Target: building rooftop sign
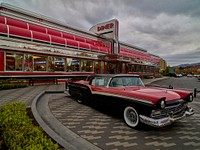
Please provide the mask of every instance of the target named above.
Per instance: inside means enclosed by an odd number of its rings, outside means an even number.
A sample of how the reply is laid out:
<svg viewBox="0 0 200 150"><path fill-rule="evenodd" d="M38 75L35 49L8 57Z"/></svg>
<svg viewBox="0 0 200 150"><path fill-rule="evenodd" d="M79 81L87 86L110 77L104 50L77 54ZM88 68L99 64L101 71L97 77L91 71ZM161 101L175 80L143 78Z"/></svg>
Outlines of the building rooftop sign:
<svg viewBox="0 0 200 150"><path fill-rule="evenodd" d="M98 35L108 39L115 39L113 40L118 41L118 37L119 23L117 19L113 19L111 20L106 22L100 23L96 25L95 25L88 30Z"/></svg>

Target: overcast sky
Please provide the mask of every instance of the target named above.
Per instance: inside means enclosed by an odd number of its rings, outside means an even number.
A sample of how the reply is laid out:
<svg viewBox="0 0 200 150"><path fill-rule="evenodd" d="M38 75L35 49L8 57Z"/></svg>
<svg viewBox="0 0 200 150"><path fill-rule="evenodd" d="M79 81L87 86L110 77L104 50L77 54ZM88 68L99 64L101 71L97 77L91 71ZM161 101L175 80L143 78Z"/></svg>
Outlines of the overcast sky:
<svg viewBox="0 0 200 150"><path fill-rule="evenodd" d="M52 18L56 19L71 26L75 27L84 31L88 31L90 27L98 23L106 21L115 18L119 20L119 39L120 41L146 49L150 53L155 54L166 60L168 65L172 66L187 63L191 63L200 62L200 0L0 0L0 2L5 2L46 16Z"/></svg>

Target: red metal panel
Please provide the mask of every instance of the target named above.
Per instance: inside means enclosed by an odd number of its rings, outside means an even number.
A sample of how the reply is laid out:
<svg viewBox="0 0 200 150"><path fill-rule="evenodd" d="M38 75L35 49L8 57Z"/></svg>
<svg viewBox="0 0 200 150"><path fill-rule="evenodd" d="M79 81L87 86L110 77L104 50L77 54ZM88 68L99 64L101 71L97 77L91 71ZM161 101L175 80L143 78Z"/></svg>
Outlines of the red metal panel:
<svg viewBox="0 0 200 150"><path fill-rule="evenodd" d="M65 39L60 37L51 35L51 42L54 43L58 44L65 45Z"/></svg>
<svg viewBox="0 0 200 150"><path fill-rule="evenodd" d="M0 33L3 33L8 34L8 30L7 25L0 23Z"/></svg>
<svg viewBox="0 0 200 150"><path fill-rule="evenodd" d="M99 47L99 50L102 52L108 52L108 48L104 47Z"/></svg>
<svg viewBox="0 0 200 150"><path fill-rule="evenodd" d="M0 71L4 71L4 51L0 51L0 61L1 63L0 67Z"/></svg>
<svg viewBox="0 0 200 150"><path fill-rule="evenodd" d="M120 48L120 53L123 52L125 52L125 49L124 48Z"/></svg>
<svg viewBox="0 0 200 150"><path fill-rule="evenodd" d="M92 45L90 45L92 51L93 50L99 51L99 50L98 46Z"/></svg>
<svg viewBox="0 0 200 150"><path fill-rule="evenodd" d="M75 38L73 37L75 36L67 33L63 33L63 38L74 40Z"/></svg>
<svg viewBox="0 0 200 150"><path fill-rule="evenodd" d="M122 55L126 55L127 57L128 54L126 52L120 51L121 56Z"/></svg>
<svg viewBox="0 0 200 150"><path fill-rule="evenodd" d="M86 41L85 38L79 36L75 36L75 40L77 41L84 42Z"/></svg>
<svg viewBox="0 0 200 150"><path fill-rule="evenodd" d="M27 29L27 23L22 21L11 18L8 18L7 16L7 23L8 25L17 27Z"/></svg>
<svg viewBox="0 0 200 150"><path fill-rule="evenodd" d="M25 29L13 26L9 26L9 35L12 35L26 38L31 38L31 32L27 29Z"/></svg>
<svg viewBox="0 0 200 150"><path fill-rule="evenodd" d="M94 41L90 39L86 39L86 43L88 43L94 45L95 42Z"/></svg>
<svg viewBox="0 0 200 150"><path fill-rule="evenodd" d="M31 30L39 32L46 33L46 28L44 27L33 24L29 23L29 30Z"/></svg>
<svg viewBox="0 0 200 150"><path fill-rule="evenodd" d="M61 32L50 28L47 28L47 32L48 34L57 36L61 37Z"/></svg>
<svg viewBox="0 0 200 150"><path fill-rule="evenodd" d="M80 42L79 43L79 47L84 49L88 49L89 51L90 47L88 43Z"/></svg>
<svg viewBox="0 0 200 150"><path fill-rule="evenodd" d="M103 46L103 43L98 41L95 41L94 45L101 46Z"/></svg>
<svg viewBox="0 0 200 150"><path fill-rule="evenodd" d="M4 16L0 16L0 23L5 24L5 17Z"/></svg>
<svg viewBox="0 0 200 150"><path fill-rule="evenodd" d="M78 48L78 42L73 40L67 40L67 46L76 47Z"/></svg>
<svg viewBox="0 0 200 150"><path fill-rule="evenodd" d="M43 33L35 31L32 31L33 36L33 40L37 40L44 41L50 43L50 38L48 34Z"/></svg>

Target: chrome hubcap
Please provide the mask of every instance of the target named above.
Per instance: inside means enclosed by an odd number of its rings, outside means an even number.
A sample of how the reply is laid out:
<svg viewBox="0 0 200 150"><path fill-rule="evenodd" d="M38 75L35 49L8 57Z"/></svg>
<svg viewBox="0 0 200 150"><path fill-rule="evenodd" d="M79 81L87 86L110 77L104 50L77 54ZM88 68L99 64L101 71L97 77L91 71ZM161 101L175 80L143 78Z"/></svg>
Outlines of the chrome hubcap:
<svg viewBox="0 0 200 150"><path fill-rule="evenodd" d="M133 110L128 110L127 113L127 118L133 123L137 122L137 117Z"/></svg>

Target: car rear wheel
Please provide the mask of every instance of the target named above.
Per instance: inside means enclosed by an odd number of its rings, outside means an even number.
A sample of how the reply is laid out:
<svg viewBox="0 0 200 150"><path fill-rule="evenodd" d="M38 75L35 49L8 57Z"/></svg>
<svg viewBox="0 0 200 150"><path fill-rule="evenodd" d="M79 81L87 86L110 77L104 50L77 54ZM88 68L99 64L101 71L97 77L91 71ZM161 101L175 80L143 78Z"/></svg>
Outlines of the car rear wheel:
<svg viewBox="0 0 200 150"><path fill-rule="evenodd" d="M137 127L139 124L139 116L137 110L130 106L127 106L124 110L124 117L125 123L129 126L133 128Z"/></svg>
<svg viewBox="0 0 200 150"><path fill-rule="evenodd" d="M85 102L81 99L76 99L76 100L79 104L83 104Z"/></svg>
<svg viewBox="0 0 200 150"><path fill-rule="evenodd" d="M76 93L77 94L73 93L69 88L69 93L73 99L75 99L78 103L83 104L84 103L84 99L80 96L82 95L79 95Z"/></svg>

